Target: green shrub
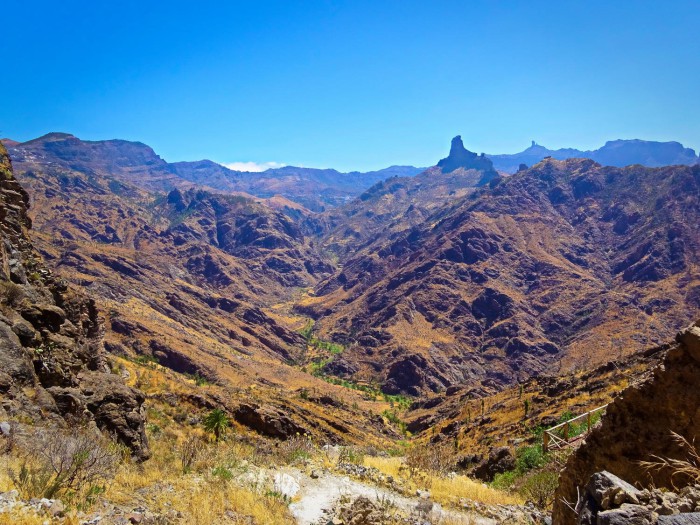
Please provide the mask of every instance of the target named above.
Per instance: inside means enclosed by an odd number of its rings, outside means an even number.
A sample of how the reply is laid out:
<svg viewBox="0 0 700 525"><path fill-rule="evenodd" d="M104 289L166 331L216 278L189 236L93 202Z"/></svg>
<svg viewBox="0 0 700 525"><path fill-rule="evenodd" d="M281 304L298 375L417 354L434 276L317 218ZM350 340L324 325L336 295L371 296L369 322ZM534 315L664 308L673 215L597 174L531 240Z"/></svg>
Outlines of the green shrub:
<svg viewBox="0 0 700 525"><path fill-rule="evenodd" d="M547 460L546 456L543 451L541 444L537 444L531 446L519 448L516 452L516 470L522 474L528 471L544 466Z"/></svg>
<svg viewBox="0 0 700 525"><path fill-rule="evenodd" d="M233 473L227 468L223 466L218 466L212 470L212 475L224 481L230 481L233 477Z"/></svg>
<svg viewBox="0 0 700 525"><path fill-rule="evenodd" d="M346 463L358 465L362 465L364 461L365 454L360 450L355 447L343 447L340 452L338 463Z"/></svg>
<svg viewBox="0 0 700 525"><path fill-rule="evenodd" d="M497 489L507 491L512 489L518 479L518 475L517 471L513 470L502 473L496 474L493 481L491 482L491 486Z"/></svg>

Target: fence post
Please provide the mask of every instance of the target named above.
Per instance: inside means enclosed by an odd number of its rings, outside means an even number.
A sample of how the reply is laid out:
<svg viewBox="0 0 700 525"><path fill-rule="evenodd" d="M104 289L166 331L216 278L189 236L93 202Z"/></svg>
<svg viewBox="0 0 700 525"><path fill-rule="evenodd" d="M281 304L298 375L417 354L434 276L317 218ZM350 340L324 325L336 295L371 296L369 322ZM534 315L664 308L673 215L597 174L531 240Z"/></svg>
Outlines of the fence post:
<svg viewBox="0 0 700 525"><path fill-rule="evenodd" d="M591 427L592 415L590 411L587 415L587 433L590 433L591 429Z"/></svg>
<svg viewBox="0 0 700 525"><path fill-rule="evenodd" d="M546 431L544 431L543 436L543 452L546 453L548 452L549 440L549 433Z"/></svg>
<svg viewBox="0 0 700 525"><path fill-rule="evenodd" d="M569 422L567 421L564 426L563 430L564 436L564 440L567 441L568 441L569 437Z"/></svg>

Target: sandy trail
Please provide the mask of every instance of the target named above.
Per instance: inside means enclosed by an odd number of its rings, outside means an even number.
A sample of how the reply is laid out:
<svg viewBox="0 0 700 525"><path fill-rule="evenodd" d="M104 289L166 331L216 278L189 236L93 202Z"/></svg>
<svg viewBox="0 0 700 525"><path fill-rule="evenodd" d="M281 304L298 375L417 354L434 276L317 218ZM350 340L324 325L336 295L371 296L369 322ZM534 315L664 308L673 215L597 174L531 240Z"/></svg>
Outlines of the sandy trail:
<svg viewBox="0 0 700 525"><path fill-rule="evenodd" d="M277 488L287 490L294 501L290 506L290 511L300 525L315 525L327 523L330 512L344 495L352 499L360 496L364 496L374 501L378 500L389 503L407 513L415 512L422 499L402 496L390 490L356 481L346 477L323 471L316 480L293 467L279 470L275 476ZM435 524L445 518L461 523L472 525L498 525L495 520L463 512L443 509L439 504L435 504L429 515Z"/></svg>

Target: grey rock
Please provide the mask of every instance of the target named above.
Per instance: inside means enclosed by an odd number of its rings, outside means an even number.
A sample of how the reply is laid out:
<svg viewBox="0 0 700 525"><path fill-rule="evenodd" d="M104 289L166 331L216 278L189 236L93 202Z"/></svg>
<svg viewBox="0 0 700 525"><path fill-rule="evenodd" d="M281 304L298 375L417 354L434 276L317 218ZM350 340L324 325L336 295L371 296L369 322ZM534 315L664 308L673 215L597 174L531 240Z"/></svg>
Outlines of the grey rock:
<svg viewBox="0 0 700 525"><path fill-rule="evenodd" d="M652 512L645 507L639 505L623 504L620 508L616 509L603 511L598 514L597 519L597 525L652 525Z"/></svg>
<svg viewBox="0 0 700 525"><path fill-rule="evenodd" d="M695 512L691 513L678 514L670 516L659 516L657 523L657 525L700 525L700 512Z"/></svg>
<svg viewBox="0 0 700 525"><path fill-rule="evenodd" d="M602 471L594 474L590 479L586 488L588 493L592 496L601 509L606 510L623 503L631 503L638 504L640 491L633 486L612 473L606 471Z"/></svg>

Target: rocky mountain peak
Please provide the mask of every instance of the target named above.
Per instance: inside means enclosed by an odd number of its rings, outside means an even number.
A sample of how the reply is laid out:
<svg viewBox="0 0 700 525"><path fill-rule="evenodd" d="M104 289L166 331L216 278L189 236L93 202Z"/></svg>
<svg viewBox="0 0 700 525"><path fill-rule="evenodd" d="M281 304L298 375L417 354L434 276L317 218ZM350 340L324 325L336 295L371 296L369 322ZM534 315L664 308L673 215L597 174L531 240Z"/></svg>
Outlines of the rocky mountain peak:
<svg viewBox="0 0 700 525"><path fill-rule="evenodd" d="M437 165L441 169L442 173L450 173L460 168L467 169L473 169L496 175L492 161L483 155L479 155L466 149L464 146L461 136L458 135L452 139L449 156L439 161ZM484 183L489 181L485 179Z"/></svg>

